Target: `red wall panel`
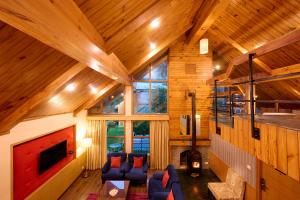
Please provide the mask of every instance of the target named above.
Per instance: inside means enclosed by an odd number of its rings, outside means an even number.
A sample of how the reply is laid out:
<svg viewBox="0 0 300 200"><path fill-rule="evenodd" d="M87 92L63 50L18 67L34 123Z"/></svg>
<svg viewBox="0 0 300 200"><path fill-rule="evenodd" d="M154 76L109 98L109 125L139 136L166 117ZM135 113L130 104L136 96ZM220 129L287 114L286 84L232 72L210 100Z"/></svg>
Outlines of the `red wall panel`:
<svg viewBox="0 0 300 200"><path fill-rule="evenodd" d="M53 133L30 141L14 146L13 151L13 169L14 199L17 200L22 200L50 178L55 174L67 164L75 158L75 126L72 126L67 128L57 131ZM74 152L73 154L67 154L67 157L60 161L49 169L43 173L39 175L38 171L39 167L39 158L40 152L53 146L58 143L63 142L61 141L67 140L67 152L72 151Z"/></svg>

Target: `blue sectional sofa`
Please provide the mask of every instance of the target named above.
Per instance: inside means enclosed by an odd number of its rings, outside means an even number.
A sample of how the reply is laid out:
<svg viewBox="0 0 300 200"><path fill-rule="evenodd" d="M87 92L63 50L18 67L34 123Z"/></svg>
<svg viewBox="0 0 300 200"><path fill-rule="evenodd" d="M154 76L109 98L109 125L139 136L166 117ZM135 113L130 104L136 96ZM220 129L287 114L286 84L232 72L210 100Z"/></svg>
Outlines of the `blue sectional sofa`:
<svg viewBox="0 0 300 200"><path fill-rule="evenodd" d="M131 183L139 184L143 184L147 182L147 170L148 172L147 155L145 154L136 154L130 153L128 156L128 162L126 162L127 158L127 154L125 153L109 153L107 156L107 161L104 165L102 169L102 183L103 183L107 180L124 180L126 179L131 181ZM111 157L119 157L117 156L121 156L121 164L120 168L111 168ZM143 167L141 168L133 168L134 157L143 157Z"/></svg>
<svg viewBox="0 0 300 200"><path fill-rule="evenodd" d="M103 183L107 180L124 180L124 174L126 170L127 165L126 161L127 157L127 154L125 153L110 153L108 154L107 155L107 161L104 165L102 169L102 174L101 179L102 177L102 183ZM111 168L111 157L119 157L117 156L121 156L121 167L119 168Z"/></svg>
<svg viewBox="0 0 300 200"><path fill-rule="evenodd" d="M164 172L158 172L154 173L153 177L150 178L148 186L148 196L150 200L165 200L167 197L170 191L172 190L175 200L182 200L184 199L182 191L180 187L180 185L178 177L175 169L173 165L168 165L166 169L167 171L168 169L169 176L169 180L168 180L166 188L163 188L162 184L162 180Z"/></svg>
<svg viewBox="0 0 300 200"><path fill-rule="evenodd" d="M127 167L125 171L125 179L129 180L132 182L130 183L139 184L145 184L147 181L147 173L148 169L147 158L147 154L137 154L131 153L129 154L128 155L128 160ZM134 158L135 157L143 157L143 167L141 168L133 168Z"/></svg>

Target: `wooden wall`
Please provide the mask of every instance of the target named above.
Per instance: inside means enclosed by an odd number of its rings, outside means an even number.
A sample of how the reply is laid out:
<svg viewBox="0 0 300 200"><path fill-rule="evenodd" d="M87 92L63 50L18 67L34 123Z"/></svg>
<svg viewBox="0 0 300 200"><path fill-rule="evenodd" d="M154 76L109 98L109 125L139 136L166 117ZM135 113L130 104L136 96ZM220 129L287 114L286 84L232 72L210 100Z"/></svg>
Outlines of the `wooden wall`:
<svg viewBox="0 0 300 200"><path fill-rule="evenodd" d="M209 107L211 103L208 97L210 93L210 87L206 85L206 80L210 78L212 74L212 57L210 52L208 55L199 55L199 44L188 46L184 43L184 39L182 36L169 50L169 105L170 127L170 136L179 136L179 125L180 115L191 114L191 102L190 98L186 100L185 93L186 90L196 90L196 98L197 114L201 114L201 133L203 138L208 138L208 127Z"/></svg>
<svg viewBox="0 0 300 200"><path fill-rule="evenodd" d="M221 129L221 138L256 157L260 160L277 170L299 182L300 181L299 170L300 170L299 165L300 161L299 157L300 145L300 131L285 128L274 125L267 124L261 123L256 123L256 127L260 129L260 140L252 139L250 131L250 119L245 119L238 117L234 117L234 128L220 124L219 126ZM214 122L210 121L210 133L215 133L214 128Z"/></svg>

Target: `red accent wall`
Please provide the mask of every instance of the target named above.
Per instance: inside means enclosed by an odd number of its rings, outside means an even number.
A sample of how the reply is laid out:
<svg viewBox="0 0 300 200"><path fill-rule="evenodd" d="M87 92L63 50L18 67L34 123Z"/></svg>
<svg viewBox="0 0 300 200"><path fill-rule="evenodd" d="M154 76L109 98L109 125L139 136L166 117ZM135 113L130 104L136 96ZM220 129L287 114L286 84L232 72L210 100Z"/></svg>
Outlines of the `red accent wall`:
<svg viewBox="0 0 300 200"><path fill-rule="evenodd" d="M75 152L75 125L67 128L60 130L50 134L27 142L14 146L13 151L13 168L14 200L22 200L50 178L59 171L76 157ZM75 153L71 154L67 154L67 157L60 161L49 169L40 175L39 175L38 171L39 167L39 158L40 152L53 146L58 143L63 142L61 141L67 140L67 152L72 151Z"/></svg>

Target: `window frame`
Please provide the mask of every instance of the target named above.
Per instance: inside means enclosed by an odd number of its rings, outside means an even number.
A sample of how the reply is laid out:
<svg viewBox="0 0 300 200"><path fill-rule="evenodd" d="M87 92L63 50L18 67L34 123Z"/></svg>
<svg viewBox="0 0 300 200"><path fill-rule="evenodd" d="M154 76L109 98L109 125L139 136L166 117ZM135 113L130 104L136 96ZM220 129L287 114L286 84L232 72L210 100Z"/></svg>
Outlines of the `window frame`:
<svg viewBox="0 0 300 200"><path fill-rule="evenodd" d="M124 122L124 132L123 136L108 136L107 131L107 123L106 126L106 149L107 153L115 153L113 152L109 152L108 149L108 141L107 143L108 138L123 138L124 143L122 153L125 153L126 151L126 121L124 120L106 120L105 123L110 122L108 121L113 121Z"/></svg>
<svg viewBox="0 0 300 200"><path fill-rule="evenodd" d="M145 69L149 71L149 80L140 80L134 79L133 78L132 83L138 82L149 83L149 106L150 112L148 113L143 113L135 112L136 103L136 99L134 95L134 86L131 87L133 87L132 92L133 101L132 102L132 113L135 115L160 115L169 114L169 57L166 55L163 56L146 66ZM167 99L167 112L163 113L157 113L151 112L152 106L152 83L165 83L167 87L167 95L166 93ZM161 60L164 60L164 58L167 62L167 79L165 80L152 80L151 73L152 68L154 65L156 63Z"/></svg>
<svg viewBox="0 0 300 200"><path fill-rule="evenodd" d="M138 152L134 152L134 138L139 138L143 139L144 138L148 138L149 140L149 153L148 151L147 155L150 155L150 121L148 120L135 120L131 122L132 126L132 130L131 132L132 136L131 145L132 143L131 147L131 151L132 153L136 153ZM149 136L134 136L134 122L138 122L136 121L148 121L149 123ZM139 151L138 153L140 153Z"/></svg>

